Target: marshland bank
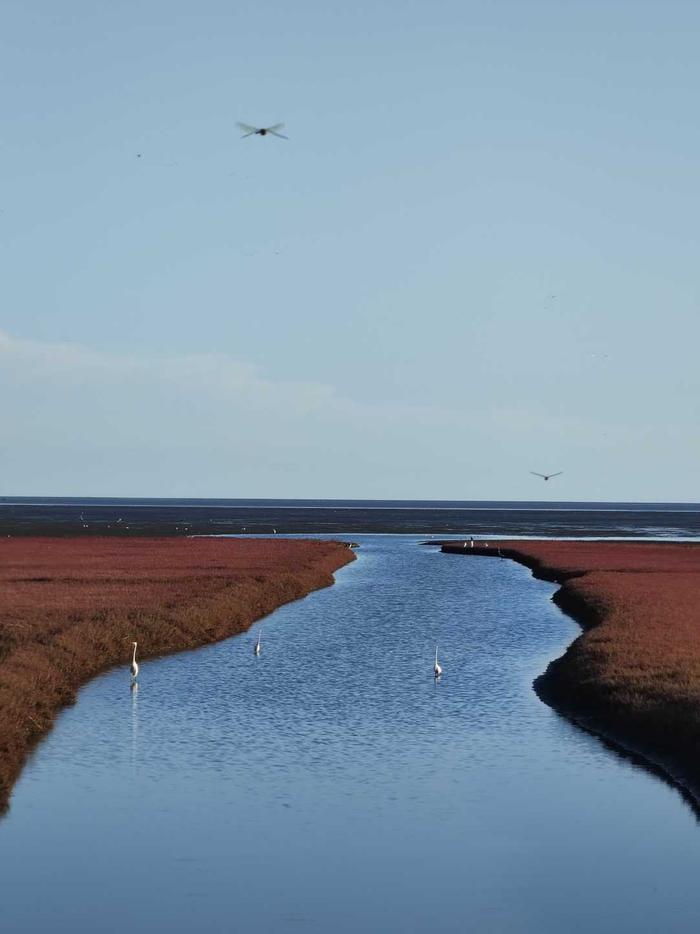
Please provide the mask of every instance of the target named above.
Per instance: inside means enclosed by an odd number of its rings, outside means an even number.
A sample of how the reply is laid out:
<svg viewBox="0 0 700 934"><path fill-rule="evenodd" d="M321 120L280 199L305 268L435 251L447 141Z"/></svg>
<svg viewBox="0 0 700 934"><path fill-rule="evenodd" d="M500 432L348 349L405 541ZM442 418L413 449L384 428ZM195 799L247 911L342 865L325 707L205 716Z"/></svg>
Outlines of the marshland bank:
<svg viewBox="0 0 700 934"><path fill-rule="evenodd" d="M209 538L57 538L23 537L0 539L0 811L7 806L12 787L33 746L48 732L59 710L74 701L79 687L107 667L123 663L127 672L132 640L138 641L140 658L191 649L245 631L253 622L286 603L333 583L333 573L355 558L345 543L325 541Z"/></svg>
<svg viewBox="0 0 700 934"><path fill-rule="evenodd" d="M126 665L92 679L59 718L14 787L11 812L0 823L0 848L13 856L3 862L3 922L15 934L53 930L93 933L97 917L109 931L123 923L124 898L131 906L129 932L229 931L233 912L239 929L252 932L310 929L336 932L432 930L439 903L441 934L498 930L501 934L652 931L686 934L700 924L700 895L693 872L700 861L698 826L674 790L616 755L538 700L530 685L551 659L562 654L577 632L576 624L549 600L557 585L539 581L515 561L467 561L418 546L421 537L358 536L361 557L336 575L338 583L278 609L264 621L262 657L253 656L254 633L144 663L139 692L130 692ZM445 674L436 685L431 668L437 641Z"/></svg>
<svg viewBox="0 0 700 934"><path fill-rule="evenodd" d="M496 558L510 558L530 568L536 577L562 585L552 599L581 625L584 631L534 683L535 690L545 702L587 728L640 755L662 769L700 801L700 543L598 542L576 541L501 541L468 545L459 542L443 543L442 550L447 553Z"/></svg>

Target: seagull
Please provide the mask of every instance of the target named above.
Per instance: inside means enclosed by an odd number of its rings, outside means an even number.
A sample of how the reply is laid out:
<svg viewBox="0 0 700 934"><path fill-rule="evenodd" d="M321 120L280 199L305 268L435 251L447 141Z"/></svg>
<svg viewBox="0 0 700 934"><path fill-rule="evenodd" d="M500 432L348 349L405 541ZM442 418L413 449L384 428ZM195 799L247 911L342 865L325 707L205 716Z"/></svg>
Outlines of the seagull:
<svg viewBox="0 0 700 934"><path fill-rule="evenodd" d="M538 472L530 471L530 473L541 478L546 481L563 473L563 470L552 474L546 475Z"/></svg>
<svg viewBox="0 0 700 934"><path fill-rule="evenodd" d="M256 135L265 136L269 134L285 139L289 138L278 131L284 127L284 123L279 123L269 127L264 127L260 128L240 122L237 122L238 127L244 131L242 138L252 135Z"/></svg>

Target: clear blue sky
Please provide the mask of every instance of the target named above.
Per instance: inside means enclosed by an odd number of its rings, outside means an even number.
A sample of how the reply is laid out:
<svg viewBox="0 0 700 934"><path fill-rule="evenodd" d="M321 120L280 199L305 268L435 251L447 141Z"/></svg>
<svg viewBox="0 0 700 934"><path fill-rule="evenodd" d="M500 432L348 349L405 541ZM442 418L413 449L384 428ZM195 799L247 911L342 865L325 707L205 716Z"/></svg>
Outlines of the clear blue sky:
<svg viewBox="0 0 700 934"><path fill-rule="evenodd" d="M698 227L700 132L698 116L700 5L638 0L380 2L169 2L5 0L0 55L2 130L0 137L0 429L4 451L0 486L4 494L559 499L698 500L700 367ZM264 124L285 120L289 140L239 136L236 120ZM545 488L528 470L566 471Z"/></svg>

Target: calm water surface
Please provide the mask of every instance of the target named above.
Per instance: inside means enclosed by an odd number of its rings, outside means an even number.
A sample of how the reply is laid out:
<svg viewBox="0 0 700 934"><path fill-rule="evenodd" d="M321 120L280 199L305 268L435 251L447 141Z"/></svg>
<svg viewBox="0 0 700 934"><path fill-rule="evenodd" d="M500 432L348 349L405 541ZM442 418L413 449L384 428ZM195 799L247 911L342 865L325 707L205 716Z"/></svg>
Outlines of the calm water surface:
<svg viewBox="0 0 700 934"><path fill-rule="evenodd" d="M264 534L281 533L294 535L384 533L455 536L625 537L700 538L700 504L609 503L458 501L188 499L55 498L43 497L27 500L17 497L0 497L0 535L29 534L54 535L133 534Z"/></svg>
<svg viewBox="0 0 700 934"><path fill-rule="evenodd" d="M131 694L126 666L91 682L37 753L17 786L9 816L0 823L0 912L4 930L15 932L312 932L523 932L692 931L700 921L700 827L675 791L568 724L537 700L530 682L574 637L578 629L549 602L553 588L511 562L441 555L407 536L367 536L355 563L339 572L335 586L281 609L262 623L263 654L257 659L251 651L257 630L208 648L143 664L139 691ZM430 672L437 640L446 674L436 685Z"/></svg>

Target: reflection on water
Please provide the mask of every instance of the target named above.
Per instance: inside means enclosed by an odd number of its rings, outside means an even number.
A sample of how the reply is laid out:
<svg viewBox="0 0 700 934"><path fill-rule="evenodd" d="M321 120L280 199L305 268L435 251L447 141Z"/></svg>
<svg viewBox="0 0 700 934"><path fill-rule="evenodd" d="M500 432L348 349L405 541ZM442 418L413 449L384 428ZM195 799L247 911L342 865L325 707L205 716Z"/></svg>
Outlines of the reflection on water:
<svg viewBox="0 0 700 934"><path fill-rule="evenodd" d="M137 762L138 740L138 696L139 686L138 681L132 680L130 685L131 703L131 747L132 753L131 757L132 767L135 770Z"/></svg>
<svg viewBox="0 0 700 934"><path fill-rule="evenodd" d="M68 709L19 782L9 816L0 826L3 891L2 917L8 931L136 931L357 932L454 932L689 931L700 919L700 897L695 880L700 859L700 832L677 793L559 718L535 698L530 682L578 631L548 600L554 588L511 562L443 555L418 547L413 537L362 537L358 562L340 571L336 585L283 608L265 621L264 649L258 658L253 651L258 631L191 653L142 663L140 681L127 700L124 670L110 672L87 686L75 708ZM436 681L433 669L436 643L444 673Z"/></svg>

